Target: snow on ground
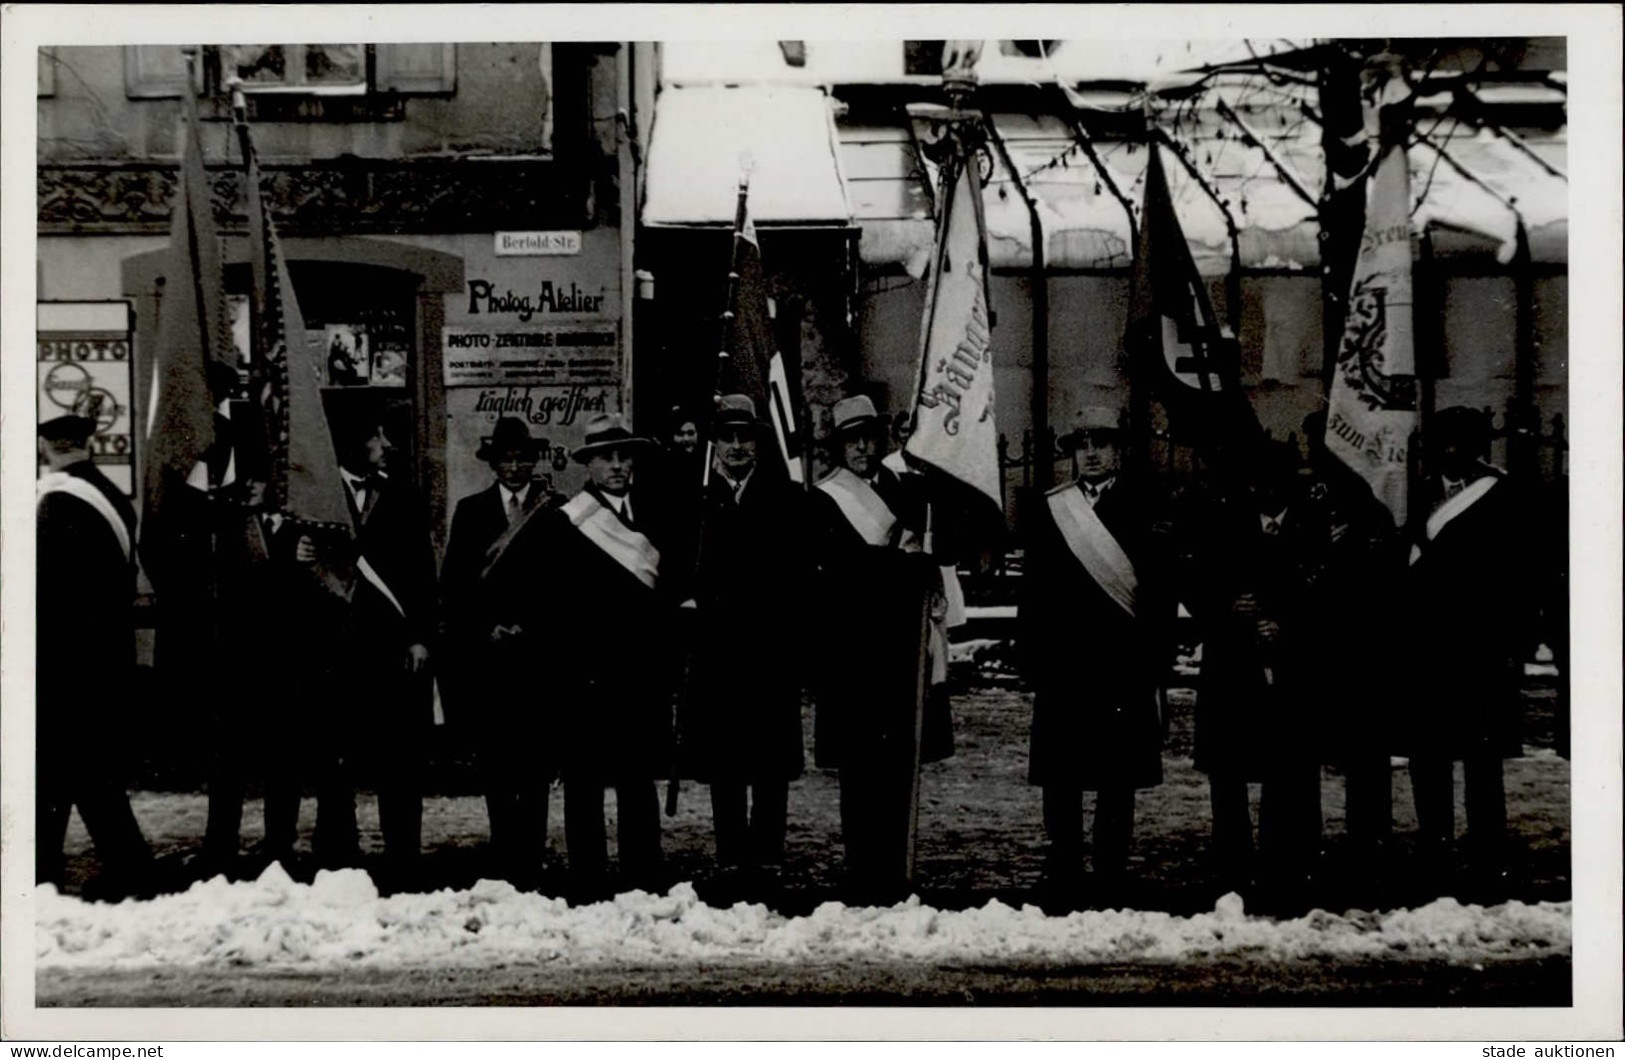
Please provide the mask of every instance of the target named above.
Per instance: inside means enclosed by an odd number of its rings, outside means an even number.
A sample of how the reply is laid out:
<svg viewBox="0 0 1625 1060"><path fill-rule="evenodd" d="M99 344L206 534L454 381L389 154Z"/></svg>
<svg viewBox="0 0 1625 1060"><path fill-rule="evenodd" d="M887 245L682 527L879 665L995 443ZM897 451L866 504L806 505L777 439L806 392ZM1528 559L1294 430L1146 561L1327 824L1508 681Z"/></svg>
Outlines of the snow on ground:
<svg viewBox="0 0 1625 1060"><path fill-rule="evenodd" d="M1415 910L1337 915L1317 910L1288 922L1248 916L1234 893L1219 900L1213 912L1185 918L1157 912L1092 911L1051 918L1035 907L1013 908L993 900L979 910L939 911L910 900L889 908L856 908L828 902L806 917L784 917L756 904L717 910L699 901L691 884L680 884L662 897L635 891L605 902L572 908L563 900L521 892L505 882L482 881L468 891L382 896L360 869L319 873L311 885L295 883L275 864L254 882L229 883L222 877L196 884L186 893L115 904L86 903L45 885L36 894L36 957L40 968L257 967L315 970L514 965L676 965L705 962L824 964L876 961L979 963L1011 961L1080 964L1238 957L1265 962L1325 957L1439 959L1461 962L1569 952L1571 944L1571 904L1510 902L1489 909L1444 898Z"/></svg>

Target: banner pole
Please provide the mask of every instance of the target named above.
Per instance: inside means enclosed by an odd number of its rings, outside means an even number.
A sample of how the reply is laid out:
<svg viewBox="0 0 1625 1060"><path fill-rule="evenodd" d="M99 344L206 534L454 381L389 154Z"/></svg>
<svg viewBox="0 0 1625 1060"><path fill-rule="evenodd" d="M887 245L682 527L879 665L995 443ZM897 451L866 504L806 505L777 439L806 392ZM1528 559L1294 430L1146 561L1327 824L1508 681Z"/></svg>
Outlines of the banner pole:
<svg viewBox="0 0 1625 1060"><path fill-rule="evenodd" d="M739 176L735 218L733 228L726 300L718 321L720 332L717 356L713 366L712 389L713 411L721 393L724 366L730 361L739 283L740 244L744 239L749 187L749 175L747 170ZM693 563L696 594L699 590L699 575L705 540L706 514L706 492L709 486L711 465L714 453L714 440L708 432L700 480L700 502L698 506ZM664 807L667 818L677 814L681 778L680 747L681 724L675 722L672 758ZM685 655L679 706L686 703L692 691L693 669L693 637L680 646Z"/></svg>

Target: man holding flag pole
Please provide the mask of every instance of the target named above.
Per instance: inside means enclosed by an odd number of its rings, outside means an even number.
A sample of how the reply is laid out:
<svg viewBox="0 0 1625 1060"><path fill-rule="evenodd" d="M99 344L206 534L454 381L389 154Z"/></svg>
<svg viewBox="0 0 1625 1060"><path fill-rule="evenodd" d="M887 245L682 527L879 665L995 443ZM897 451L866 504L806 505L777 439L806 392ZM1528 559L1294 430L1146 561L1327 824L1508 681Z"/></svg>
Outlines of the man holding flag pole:
<svg viewBox="0 0 1625 1060"><path fill-rule="evenodd" d="M861 620L845 614L847 663L865 678L826 690L818 715L818 761L841 769L843 829L853 881L862 896L885 899L914 883L922 764L952 755L952 728L946 692L948 600L935 540L943 529L934 513L949 510L971 522L1002 523L1002 495L997 458L985 229L975 157L980 116L961 108L975 83L976 42L958 41L944 46L944 85L953 102L940 177L942 206L921 334L921 362L905 459L916 474L899 477L882 465L887 424L865 395L842 400L833 409L837 470L818 484L814 498L824 517L824 564L834 600L865 600ZM965 535L967 526L952 526L948 536Z"/></svg>

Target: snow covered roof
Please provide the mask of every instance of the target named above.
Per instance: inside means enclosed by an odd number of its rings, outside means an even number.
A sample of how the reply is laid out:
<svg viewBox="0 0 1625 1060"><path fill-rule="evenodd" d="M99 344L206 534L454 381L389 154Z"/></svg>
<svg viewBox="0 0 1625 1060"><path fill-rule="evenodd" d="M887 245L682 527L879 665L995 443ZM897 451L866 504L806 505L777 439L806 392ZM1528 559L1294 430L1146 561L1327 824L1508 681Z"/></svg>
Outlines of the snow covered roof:
<svg viewBox="0 0 1625 1060"><path fill-rule="evenodd" d="M1510 260L1519 213L1524 217L1536 261L1566 261L1567 185L1503 138L1446 124L1429 137L1491 190L1472 183L1424 143L1410 149L1415 227L1435 222L1481 235L1502 261ZM1051 268L1127 268L1133 252L1129 215L1059 118L998 114L993 119L1022 180L1036 200L1045 239L1045 262ZM1261 148L1242 142L1233 126L1221 133L1221 118L1211 113L1186 120L1175 139L1190 146L1189 162L1229 205L1244 266L1252 268L1313 268L1319 263L1317 210L1283 178ZM855 193L854 212L865 226L860 251L868 262L914 264L932 239L928 201L904 129L889 142L875 126L841 128L843 160ZM1232 252L1225 212L1171 152L1163 156L1173 198L1199 268L1210 275L1229 270ZM995 158L993 177L984 192L991 259L995 267L1021 267L1031 263L1030 215L1002 161ZM1300 131L1272 138L1258 123L1253 127L1312 200L1320 197L1325 169L1318 141ZM1144 145L1123 141L1096 141L1095 150L1114 183L1136 209L1141 201L1148 154ZM1561 136L1529 146L1553 166L1561 168L1566 147ZM904 159L890 181L876 173L879 161Z"/></svg>
<svg viewBox="0 0 1625 1060"><path fill-rule="evenodd" d="M904 41L894 40L803 41L804 66L790 66L777 41L668 41L661 45L661 81L665 85L796 84L800 85L938 83L936 75L906 75ZM1250 59L1246 41L1163 39L1115 40L1090 39L1052 42L1045 56L1020 55L999 40L984 41L976 75L982 84L1049 84L1058 78L1072 84L1103 80L1150 84L1183 70ZM1282 47L1278 41L1264 50Z"/></svg>
<svg viewBox="0 0 1625 1060"><path fill-rule="evenodd" d="M860 252L865 261L919 267L930 254L933 166L920 160L903 121L838 113L839 104L809 82L907 80L934 83L934 78L904 78L898 42L806 46L806 67L789 67L776 42L745 42L703 51L676 41L664 53L666 87L657 102L643 221L655 225L731 223L741 158L752 162L752 216L766 222L861 223ZM1325 171L1318 126L1304 116L1297 98L1259 82L1193 106L1167 107L1156 117L1203 179L1199 182L1176 156L1164 156L1171 190L1199 269L1219 275L1231 266L1230 222L1236 226L1241 262L1248 268L1315 268L1319 261L1318 201ZM1510 259L1521 214L1537 261L1567 261L1567 183L1526 152L1561 172L1567 159L1564 130L1517 142L1442 115L1410 151L1415 226L1436 224L1473 234L1503 262ZM1113 181L1104 181L1061 116L996 113L993 118L1022 182L1037 200L1049 268L1125 269L1133 258L1130 216L1110 188L1110 182L1138 209L1148 154L1143 144L1121 139L1095 141L1096 152ZM1092 76L1098 84L1068 94L1075 106L1121 108L1130 93L1108 81L1149 80L1173 70L1248 58L1245 42L1065 42L1044 59L1007 55L989 41L977 70L984 84L1043 76L1067 84ZM998 159L984 197L994 267L1025 267L1032 259L1030 218L1011 174ZM1237 117L1269 147L1266 152L1214 105L1222 96L1239 110ZM1429 144L1438 144L1479 182L1464 176ZM914 137L929 137L930 117L915 117ZM706 71L713 83L674 88ZM754 84L715 84L732 77Z"/></svg>
<svg viewBox="0 0 1625 1060"><path fill-rule="evenodd" d="M736 87L667 88L657 100L649 153L643 223L649 225L693 225L732 224L735 217L738 182L742 172L749 172L751 217L757 222L845 224L852 218L837 158L835 131L828 97L818 88L786 85Z"/></svg>

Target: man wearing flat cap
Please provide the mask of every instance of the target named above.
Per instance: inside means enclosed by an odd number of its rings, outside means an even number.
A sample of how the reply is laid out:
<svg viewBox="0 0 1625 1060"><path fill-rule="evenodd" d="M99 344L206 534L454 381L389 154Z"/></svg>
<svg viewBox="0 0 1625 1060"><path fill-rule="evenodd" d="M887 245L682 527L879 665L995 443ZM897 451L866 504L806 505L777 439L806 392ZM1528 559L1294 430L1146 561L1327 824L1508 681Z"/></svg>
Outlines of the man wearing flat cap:
<svg viewBox="0 0 1625 1060"><path fill-rule="evenodd" d="M633 434L619 414L597 414L585 424L584 442L571 456L587 468L589 483L563 506L545 511L537 518L541 544L525 551L510 576L529 587L532 609L516 617L525 628L548 629L549 656L558 662L534 697L554 740L563 779L566 844L571 872L583 893L600 893L606 880L605 788L615 787L620 866L625 884L656 887L662 870L656 778L669 775L671 747L672 638L675 604L664 576L667 522L659 501L636 483L637 462L657 451L656 442Z"/></svg>
<svg viewBox="0 0 1625 1060"><path fill-rule="evenodd" d="M768 884L783 860L789 784L803 771L801 695L806 617L803 605L811 586L811 561L806 524L806 495L784 475L758 466L761 448L773 445L772 433L747 395L719 396L709 432L717 452L707 487L695 587L698 627L690 691L684 706L682 757L690 776L710 786L719 866L744 886Z"/></svg>
<svg viewBox="0 0 1625 1060"><path fill-rule="evenodd" d="M838 466L811 493L824 623L832 664L821 673L815 736L817 765L840 770L842 831L852 891L859 900L888 901L907 895L912 823L920 766L952 755L952 729L945 684L933 682L927 638L922 638L922 612L930 607L934 619L946 613L938 561L923 551L925 504L919 485L884 468L889 427L868 397L859 395L835 403L829 443Z"/></svg>
<svg viewBox="0 0 1625 1060"><path fill-rule="evenodd" d="M523 553L540 547L542 535L531 532L539 514L566 501L535 475L546 441L535 439L522 419L501 417L475 455L491 467L496 480L489 486L456 502L442 570L442 598L452 661L441 688L457 723L472 740L484 783L493 849L507 871L527 879L540 869L547 838L549 789L557 768L557 748L542 722L537 662L550 653L544 630L529 618L536 586L511 575L512 571L537 568L543 560Z"/></svg>
<svg viewBox="0 0 1625 1060"><path fill-rule="evenodd" d="M152 867L151 851L134 816L122 780L130 764L120 756L119 728L125 693L134 667L135 514L128 500L91 460L90 441L97 427L93 417L66 414L38 425L46 470L37 483L36 803L35 874L38 881L63 884L63 847L71 809L77 806L93 841L109 894L143 888Z"/></svg>
<svg viewBox="0 0 1625 1060"><path fill-rule="evenodd" d="M1061 445L1073 453L1077 479L1049 492L1027 536L1020 606L1020 659L1035 695L1028 780L1043 787L1044 822L1050 845L1046 874L1059 899L1078 902L1083 896L1082 793L1094 791L1092 883L1097 901L1116 902L1128 856L1136 790L1161 784L1163 728L1161 691L1168 664L1175 604L1161 573L1168 568L1157 533L1158 497L1122 470L1120 421L1114 409L1086 407Z"/></svg>
<svg viewBox="0 0 1625 1060"><path fill-rule="evenodd" d="M1520 685L1522 664L1532 637L1532 600L1525 570L1529 533L1516 482L1489 464L1490 429L1485 415L1476 410L1453 406L1435 413L1424 424L1423 457L1427 471L1426 516L1413 538L1408 567L1408 612L1414 622L1411 640L1416 649L1408 677L1407 745L1426 869L1441 873L1450 867L1454 825L1453 762L1464 762L1468 857L1479 885L1494 888L1504 874L1506 811L1502 759L1522 754Z"/></svg>

